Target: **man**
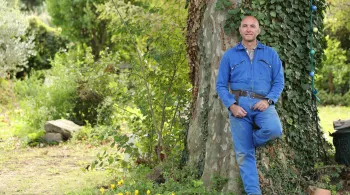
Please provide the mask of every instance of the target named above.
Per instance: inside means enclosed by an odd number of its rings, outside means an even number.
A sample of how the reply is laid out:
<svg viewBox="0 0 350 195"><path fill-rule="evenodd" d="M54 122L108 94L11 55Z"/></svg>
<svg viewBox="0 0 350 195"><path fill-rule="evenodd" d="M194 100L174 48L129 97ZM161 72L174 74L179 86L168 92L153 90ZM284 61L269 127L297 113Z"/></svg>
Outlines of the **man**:
<svg viewBox="0 0 350 195"><path fill-rule="evenodd" d="M241 22L239 30L242 37L242 41L234 47L225 52L221 60L216 86L218 94L222 101L229 111L230 125L236 156L236 160L239 167L241 177L243 181L245 191L249 195L261 194L259 183L258 172L256 165L255 148L263 145L267 142L282 136L282 126L274 105L277 101L284 87L284 78L282 65L278 55L275 50L259 42L256 37L260 32L259 24L256 18L252 16L245 16Z"/></svg>

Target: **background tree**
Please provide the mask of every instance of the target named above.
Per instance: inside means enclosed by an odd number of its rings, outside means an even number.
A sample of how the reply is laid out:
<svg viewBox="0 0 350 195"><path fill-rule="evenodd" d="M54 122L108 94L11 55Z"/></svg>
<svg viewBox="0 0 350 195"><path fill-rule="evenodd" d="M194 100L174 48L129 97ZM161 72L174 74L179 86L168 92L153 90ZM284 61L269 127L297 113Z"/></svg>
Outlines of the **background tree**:
<svg viewBox="0 0 350 195"><path fill-rule="evenodd" d="M275 48L281 57L285 71L285 88L277 107L283 124L284 134L283 138L272 146L268 146L258 151L258 158L259 176L264 194L286 194L301 193L306 186L304 173L312 174L314 164L328 158L323 146L325 142L319 130L316 103L312 96L309 73L310 69L309 59L310 17L310 3L306 1L238 1L221 0L215 1L194 0L189 2L188 12L187 47L187 52L191 69L191 79L193 87L193 112L187 136L188 161L197 171L198 176L204 180L205 184L215 186L212 178L218 175L225 180L218 190L240 193L240 187L238 167L235 162L227 110L221 103L216 93L215 84L220 59L225 51L236 44L239 40L237 29L243 16L249 14L255 15L260 22L262 31L258 39L264 43ZM315 56L317 64L321 61L322 51L325 45L323 39L323 11L326 7L324 0L315 1L318 10L312 14L314 18L313 23L320 31L311 35L314 41L314 48L317 52Z"/></svg>
<svg viewBox="0 0 350 195"><path fill-rule="evenodd" d="M29 56L27 67L22 71L17 73L17 78L22 77L25 75L30 74L31 70L40 70L47 69L51 68L50 60L53 60L56 53L60 50L66 49L68 44L68 40L64 39L61 35L59 30L54 28L50 27L44 23L36 16L28 17L29 25L25 33L25 37L33 37L34 48L33 48L36 52L35 56Z"/></svg>
<svg viewBox="0 0 350 195"><path fill-rule="evenodd" d="M325 32L328 36L327 41L327 47L325 53L324 61L321 68L319 68L318 77L316 77L317 85L322 91L321 99L325 99L324 104L341 104L346 105L349 99L345 98L350 95L349 93L350 87L349 79L350 71L348 67L350 62L350 40L349 36L350 32L350 23L348 19L350 16L350 0L330 0L329 3L329 8L327 10L324 22L325 26ZM327 93L331 93L328 96Z"/></svg>
<svg viewBox="0 0 350 195"><path fill-rule="evenodd" d="M349 90L350 70L349 65L347 62L346 50L342 49L340 46L341 43L336 39L331 39L327 35L327 47L325 50L325 57L322 64L323 65L319 72L317 76L317 85L328 92L332 94L339 93L343 95Z"/></svg>
<svg viewBox="0 0 350 195"><path fill-rule="evenodd" d="M37 9L43 5L45 0L20 0L19 6L22 12L23 11L27 11L27 12L29 11L34 12L39 11L39 9Z"/></svg>
<svg viewBox="0 0 350 195"><path fill-rule="evenodd" d="M96 5L100 4L105 2L105 0L86 0L78 1L64 0L60 1L52 0L46 0L47 8L49 13L52 18L52 23L62 28L62 35L67 36L69 40L76 43L85 44L92 48L92 52L96 59L98 59L100 51L104 50L109 44L110 37L108 34L106 26L108 22L99 18L99 12L96 11Z"/></svg>
<svg viewBox="0 0 350 195"><path fill-rule="evenodd" d="M5 0L0 0L0 9L1 13L0 20L0 78L4 78L10 73L15 73L22 70L23 68L27 66L28 61L28 57L35 54L33 49L34 45L32 42L33 37L29 37L22 39L26 32L27 26L28 28L28 23L24 15L19 12L20 11L13 7L9 7Z"/></svg>

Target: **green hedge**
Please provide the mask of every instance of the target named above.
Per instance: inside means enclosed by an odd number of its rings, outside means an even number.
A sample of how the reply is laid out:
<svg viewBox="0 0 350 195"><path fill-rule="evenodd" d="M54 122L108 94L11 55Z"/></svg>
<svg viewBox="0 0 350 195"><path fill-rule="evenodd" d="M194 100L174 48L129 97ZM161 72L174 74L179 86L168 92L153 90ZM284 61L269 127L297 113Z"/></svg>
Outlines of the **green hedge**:
<svg viewBox="0 0 350 195"><path fill-rule="evenodd" d="M322 90L318 92L318 97L321 99L322 105L328 105L345 106L350 106L350 91L349 91L345 94L343 96L340 94L334 94L328 93L325 91Z"/></svg>

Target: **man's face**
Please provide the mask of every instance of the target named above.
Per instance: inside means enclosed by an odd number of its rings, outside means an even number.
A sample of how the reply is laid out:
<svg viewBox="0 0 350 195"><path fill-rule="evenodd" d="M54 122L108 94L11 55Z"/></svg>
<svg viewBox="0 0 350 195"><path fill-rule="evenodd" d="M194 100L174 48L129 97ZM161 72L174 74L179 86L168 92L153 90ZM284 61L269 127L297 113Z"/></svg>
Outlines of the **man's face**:
<svg viewBox="0 0 350 195"><path fill-rule="evenodd" d="M260 29L259 24L256 18L251 16L246 16L241 22L241 24L239 28L239 31L242 37L243 41L250 42L251 42L255 41L260 32Z"/></svg>

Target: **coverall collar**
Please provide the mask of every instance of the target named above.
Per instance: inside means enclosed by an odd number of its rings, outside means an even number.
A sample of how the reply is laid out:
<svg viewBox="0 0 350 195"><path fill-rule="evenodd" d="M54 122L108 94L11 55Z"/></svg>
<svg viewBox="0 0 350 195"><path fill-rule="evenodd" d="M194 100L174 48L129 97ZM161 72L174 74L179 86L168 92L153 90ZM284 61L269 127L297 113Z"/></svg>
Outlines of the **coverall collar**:
<svg viewBox="0 0 350 195"><path fill-rule="evenodd" d="M236 48L238 50L245 50L246 49L244 45L243 46L242 42L239 42L239 43ZM257 44L256 49L262 49L263 48L263 44L261 43L259 42L261 41L257 41Z"/></svg>

